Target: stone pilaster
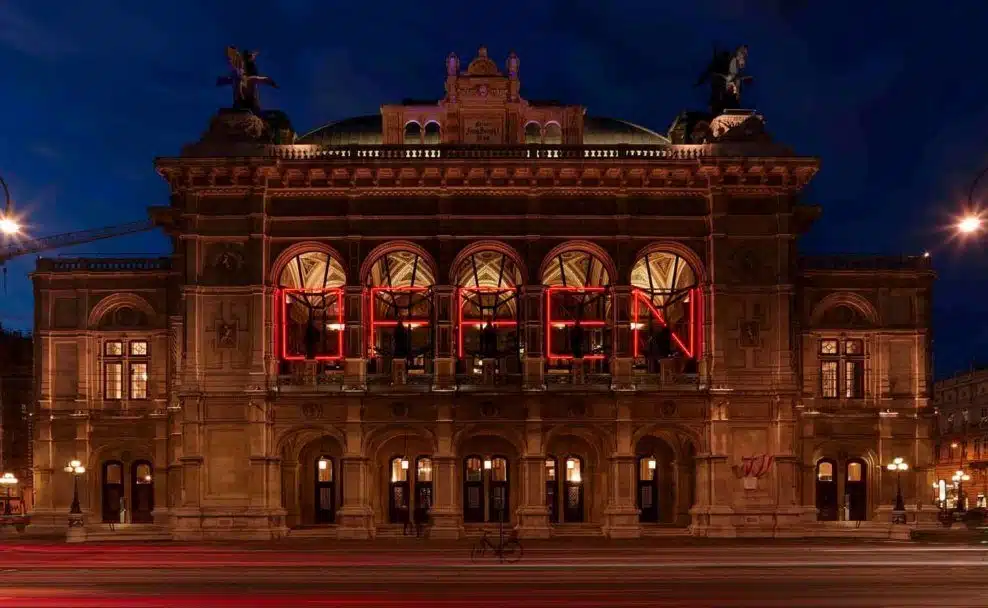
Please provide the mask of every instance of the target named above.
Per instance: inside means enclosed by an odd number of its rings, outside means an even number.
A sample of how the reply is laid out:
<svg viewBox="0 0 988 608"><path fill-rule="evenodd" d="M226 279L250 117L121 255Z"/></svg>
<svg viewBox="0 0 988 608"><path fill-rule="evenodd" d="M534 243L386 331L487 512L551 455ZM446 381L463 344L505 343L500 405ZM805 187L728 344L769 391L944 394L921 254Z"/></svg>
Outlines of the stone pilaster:
<svg viewBox="0 0 988 608"><path fill-rule="evenodd" d="M629 286L617 286L611 288L611 317L612 349L610 363L610 368L612 388L617 391L628 390L634 390L633 373L634 335L631 324L631 312L635 302L633 295L633 289Z"/></svg>
<svg viewBox="0 0 988 608"><path fill-rule="evenodd" d="M547 538L552 534L548 523L549 511L546 501L546 473L541 412L539 402L532 400L527 405L527 415L525 427L526 450L520 460L521 474L521 502L517 510L519 535L524 538Z"/></svg>
<svg viewBox="0 0 988 608"><path fill-rule="evenodd" d="M347 404L347 418L345 426L345 437L344 456L342 460L343 474L343 504L337 514L338 530L338 537L348 539L368 539L373 537L375 532L372 507L369 500L372 481L369 472L369 459L362 454L363 436L361 405L357 399Z"/></svg>
<svg viewBox="0 0 988 608"><path fill-rule="evenodd" d="M151 423L154 429L152 444L153 476L154 489L152 518L155 524L167 526L169 522L169 486L168 465L169 461L168 446L168 422L166 413L162 411L153 413L151 417Z"/></svg>
<svg viewBox="0 0 988 608"><path fill-rule="evenodd" d="M177 540L198 540L203 537L202 522L202 501L204 456L203 455L203 415L204 403L198 395L182 396L183 415L181 419L181 455L177 459L181 468L181 488L179 506L173 510L173 537Z"/></svg>
<svg viewBox="0 0 988 608"><path fill-rule="evenodd" d="M433 480L434 502L430 513L432 521L430 536L434 538L456 539L462 536L463 532L460 499L461 486L453 442L452 413L449 403L440 403L438 407L437 424L437 452L433 456Z"/></svg>
<svg viewBox="0 0 988 608"><path fill-rule="evenodd" d="M455 389L456 357L455 323L457 316L457 308L459 304L455 287L444 285L433 287L433 301L435 322L434 335L434 386L436 390L446 391Z"/></svg>
<svg viewBox="0 0 988 608"><path fill-rule="evenodd" d="M541 285L527 285L522 287L520 292L521 322L520 334L524 351L522 359L523 385L524 390L541 390L545 388L544 376L545 358L545 337L544 328L545 306L545 287Z"/></svg>
<svg viewBox="0 0 988 608"><path fill-rule="evenodd" d="M344 299L345 334L344 339L344 382L343 387L345 391L363 391L366 387L366 376L367 358L366 333L363 323L366 289L360 286L347 286L345 290Z"/></svg>
<svg viewBox="0 0 988 608"><path fill-rule="evenodd" d="M620 399L617 404L617 414L615 424L615 451L609 459L609 475L608 502L604 512L604 533L610 538L637 538L641 536L640 515L636 499L637 479L636 460L632 438L633 434L630 403Z"/></svg>

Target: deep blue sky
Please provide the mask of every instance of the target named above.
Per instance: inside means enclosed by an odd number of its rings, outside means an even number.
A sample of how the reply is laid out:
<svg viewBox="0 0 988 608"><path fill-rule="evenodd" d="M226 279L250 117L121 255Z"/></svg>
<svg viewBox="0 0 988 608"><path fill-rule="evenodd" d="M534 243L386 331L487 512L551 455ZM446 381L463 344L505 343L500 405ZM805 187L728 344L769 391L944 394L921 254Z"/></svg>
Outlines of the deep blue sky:
<svg viewBox="0 0 988 608"><path fill-rule="evenodd" d="M20 209L29 211L33 234L45 235L145 218L145 206L167 204L167 189L151 168L155 155L171 155L202 132L213 110L228 103L229 92L212 86L224 69L225 44L259 49L261 70L277 79L283 89L264 93L265 106L286 109L300 133L334 119L376 111L381 103L442 96L445 55L452 50L468 61L482 43L500 63L512 48L520 55L523 96L584 104L592 114L620 117L664 131L680 109L704 106L704 91L690 86L710 56L712 43L750 45L749 71L757 80L747 99L766 116L773 134L802 153L822 157L822 168L806 199L823 206L825 214L803 246L809 252L916 253L933 248L939 277L935 305L936 359L938 376L988 358L984 245L944 246L941 228L957 210L973 176L988 163L988 79L984 78L986 4L967 1L932 2L765 0L606 0L534 0L530 2L394 2L170 0L166 2L36 0L32 2L0 0L0 63L2 67L0 169ZM9 287L0 300L0 320L6 327L31 328L31 257L9 263ZM60 254L164 253L168 243L158 234L135 236L64 250ZM980 194L988 198L988 179Z"/></svg>

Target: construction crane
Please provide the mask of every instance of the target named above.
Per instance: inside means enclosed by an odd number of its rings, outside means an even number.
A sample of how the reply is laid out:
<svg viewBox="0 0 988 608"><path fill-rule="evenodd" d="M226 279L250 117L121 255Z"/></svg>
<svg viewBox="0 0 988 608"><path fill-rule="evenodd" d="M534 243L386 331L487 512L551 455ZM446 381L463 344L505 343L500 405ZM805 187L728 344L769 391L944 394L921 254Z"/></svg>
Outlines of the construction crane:
<svg viewBox="0 0 988 608"><path fill-rule="evenodd" d="M153 220L149 219L94 229L65 233L25 240L0 246L0 267L3 271L3 277L4 291L6 291L6 281L7 273L6 262L24 255L88 243L151 230L155 228L156 224Z"/></svg>

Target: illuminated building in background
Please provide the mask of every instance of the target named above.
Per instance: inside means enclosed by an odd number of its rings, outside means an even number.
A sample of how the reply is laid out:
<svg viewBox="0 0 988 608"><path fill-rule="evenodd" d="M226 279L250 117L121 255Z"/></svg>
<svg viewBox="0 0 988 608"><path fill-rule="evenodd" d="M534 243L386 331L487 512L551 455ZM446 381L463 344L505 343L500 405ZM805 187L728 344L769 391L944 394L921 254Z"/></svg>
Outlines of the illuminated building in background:
<svg viewBox="0 0 988 608"><path fill-rule="evenodd" d="M796 245L820 211L797 200L819 163L772 141L757 113L683 114L666 135L624 121L588 115L583 107L522 98L518 58L510 56L503 70L482 51L465 67L450 55L442 100L385 105L378 115L339 120L298 137L280 112L219 111L201 140L155 165L172 190L171 204L151 211L176 244L172 257L152 260L41 260L34 276L39 323L36 527L64 525L71 475L60 473L63 462L76 457L86 465L87 526L124 519L148 524L176 538L267 538L295 534L356 538L402 534L414 519L434 538L457 537L502 521L525 537L574 534L639 537L672 525L699 536L815 534L821 519L886 519L895 482L882 466L899 456L911 464L902 482L912 522L930 483L929 441L919 414L927 402L927 349L932 275L928 258L803 257Z"/></svg>

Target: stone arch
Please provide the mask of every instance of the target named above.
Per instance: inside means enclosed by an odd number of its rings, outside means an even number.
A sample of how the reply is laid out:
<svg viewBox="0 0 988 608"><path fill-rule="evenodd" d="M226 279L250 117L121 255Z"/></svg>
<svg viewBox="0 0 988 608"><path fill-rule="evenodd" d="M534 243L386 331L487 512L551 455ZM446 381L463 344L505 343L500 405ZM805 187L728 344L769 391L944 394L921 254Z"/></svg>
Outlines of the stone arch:
<svg viewBox="0 0 988 608"><path fill-rule="evenodd" d="M549 267L556 259L559 255L572 251L578 251L586 253L593 256L602 264L608 276L607 283L614 284L618 279L616 267L612 258L601 246L586 240L572 240L560 244L552 249L544 258L539 269L539 283L543 282Z"/></svg>
<svg viewBox="0 0 988 608"><path fill-rule="evenodd" d="M803 476L804 498L806 504L817 504L816 466L822 461L829 460L834 464L834 473L837 478L837 502L843 504L847 494L846 481L847 466L849 462L860 461L864 464L865 481L865 520L870 520L882 501L881 485L883 469L879 456L870 443L866 441L844 440L824 440L812 446L809 460L803 462L804 478ZM904 494L911 488L911 484L903 483ZM907 495L907 502L913 498Z"/></svg>
<svg viewBox="0 0 988 608"><path fill-rule="evenodd" d="M141 296L133 293L115 293L104 298L97 303L93 308L88 318L88 326L95 329L101 322L105 318L110 314L121 308L132 308L144 314L148 322L152 322L155 316L155 310L147 300Z"/></svg>
<svg viewBox="0 0 988 608"><path fill-rule="evenodd" d="M301 451L306 445L319 438L325 436L331 437L341 444L345 450L346 444L345 435L338 427L331 425L322 425L306 424L292 427L282 432L276 441L276 453L280 455L283 462L298 460Z"/></svg>
<svg viewBox="0 0 988 608"><path fill-rule="evenodd" d="M324 454L334 459L334 473L338 481L336 495L340 493L342 459L346 452L345 435L333 425L299 425L291 428L283 432L276 441L276 451L281 457L280 477L281 497L281 504L286 513L286 526L291 527L315 523L315 459Z"/></svg>
<svg viewBox="0 0 988 608"><path fill-rule="evenodd" d="M679 424L661 423L655 423L643 426L637 429L632 436L632 447L636 446L642 438L650 435L655 436L669 443L675 451L677 457L685 456L691 448L693 455L705 451L703 448L704 444L701 433L694 429Z"/></svg>
<svg viewBox="0 0 988 608"><path fill-rule="evenodd" d="M635 255L631 264L621 276L621 280L630 285L632 271L636 262L650 253L671 253L685 260L695 274L697 285L703 285L709 282L709 275L705 265L697 253L691 248L681 242L668 240L661 240L652 242L641 249Z"/></svg>
<svg viewBox="0 0 988 608"><path fill-rule="evenodd" d="M524 143L530 145L541 144L542 142L543 127L538 121L530 120L523 126L524 139Z"/></svg>
<svg viewBox="0 0 988 608"><path fill-rule="evenodd" d="M407 145L412 145L421 144L424 133L424 126L417 120L412 119L405 122L402 132L402 144Z"/></svg>
<svg viewBox="0 0 988 608"><path fill-rule="evenodd" d="M563 137L562 128L559 122L554 120L550 120L545 123L542 130L543 138L543 143L551 145L559 145L563 143Z"/></svg>
<svg viewBox="0 0 988 608"><path fill-rule="evenodd" d="M593 450L593 456L596 463L601 466L607 459L609 454L616 449L612 439L601 429L595 426L575 424L561 424L551 427L546 431L543 444L548 448L554 440L564 435L568 435L583 439Z"/></svg>
<svg viewBox="0 0 988 608"><path fill-rule="evenodd" d="M455 257L450 267L450 285L457 285L458 276L456 276L459 266L472 255L478 253L486 251L494 251L502 253L510 259L515 265L521 276L521 285L528 284L528 270L524 260L515 248L501 241L493 240L480 240L472 243L463 248Z"/></svg>
<svg viewBox="0 0 988 608"><path fill-rule="evenodd" d="M442 139L442 125L437 119L428 119L423 126L423 141L425 145L437 145L441 143Z"/></svg>
<svg viewBox="0 0 988 608"><path fill-rule="evenodd" d="M699 452L700 441L698 436L687 428L677 425L652 424L639 429L634 434L636 496L643 514L647 512L642 505L645 501L641 492L652 490L652 518L642 516L642 522L688 525L690 521L690 511L696 499L697 473L695 457ZM646 460L655 460L654 472L650 481L643 481L642 466Z"/></svg>
<svg viewBox="0 0 988 608"><path fill-rule="evenodd" d="M304 241L290 246L280 253L271 267L269 278L272 284L278 285L280 281L280 275L289 262L297 256L306 253L310 253L314 252L323 253L336 260L344 270L344 274L347 268L343 256L334 248L326 243L315 241Z"/></svg>
<svg viewBox="0 0 988 608"><path fill-rule="evenodd" d="M436 452L438 448L436 434L425 423L408 422L387 424L371 430L364 435L361 452L366 457L373 459L381 448L394 440L405 436L412 437L417 437L427 442L432 453Z"/></svg>
<svg viewBox="0 0 988 608"><path fill-rule="evenodd" d="M607 483L611 473L608 458L611 451L608 439L601 429L583 425L571 424L562 424L551 428L546 432L544 444L546 455L554 458L557 464L557 478L560 484L559 490L560 502L557 506L559 510L559 521L563 523L579 523L602 524L611 484ZM576 487L568 488L568 471L567 461L571 458L578 459L581 478ZM580 506L575 509L576 519L571 512L570 491L578 492Z"/></svg>
<svg viewBox="0 0 988 608"><path fill-rule="evenodd" d="M368 253L360 267L360 277L361 285L366 285L371 272L375 264L381 257L393 252L408 252L416 254L425 262L433 278L438 276L437 266L435 260L431 254L421 246L413 242L405 240L397 240L384 243L376 247Z"/></svg>
<svg viewBox="0 0 988 608"><path fill-rule="evenodd" d="M519 456L525 453L525 441L523 435L512 428L492 423L476 423L467 425L454 433L452 442L454 454L460 456L464 445L473 438L483 436L493 436L507 441L515 450Z"/></svg>
<svg viewBox="0 0 988 608"><path fill-rule="evenodd" d="M815 325L820 324L829 311L838 307L845 307L860 315L869 325L876 326L880 325L880 316L875 306L863 296L852 292L843 291L829 294L815 305L811 314L811 323Z"/></svg>

